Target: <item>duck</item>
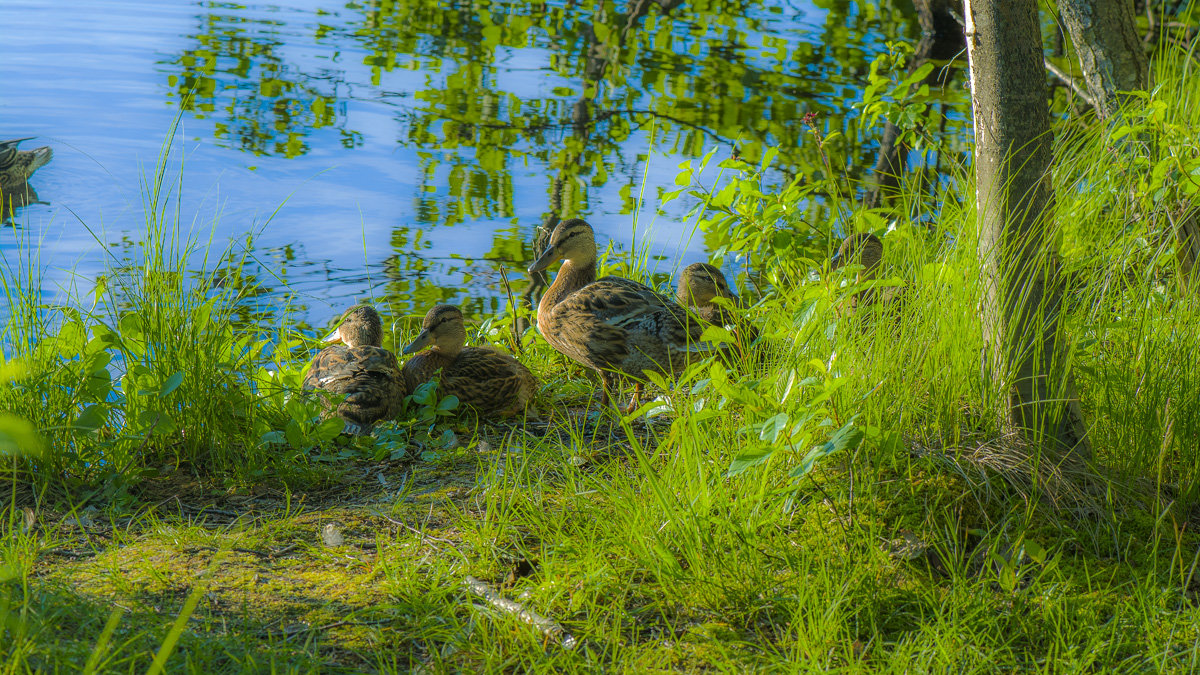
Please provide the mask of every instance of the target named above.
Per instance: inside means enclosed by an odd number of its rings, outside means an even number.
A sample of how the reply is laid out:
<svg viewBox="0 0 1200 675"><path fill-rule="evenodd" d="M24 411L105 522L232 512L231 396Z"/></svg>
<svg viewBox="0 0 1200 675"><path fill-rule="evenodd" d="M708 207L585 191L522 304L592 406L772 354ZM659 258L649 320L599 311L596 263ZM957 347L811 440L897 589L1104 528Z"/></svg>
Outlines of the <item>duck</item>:
<svg viewBox="0 0 1200 675"><path fill-rule="evenodd" d="M33 172L50 161L53 155L51 148L42 147L29 151L18 150L18 145L29 138L0 141L0 222L6 222L17 209L32 203L41 203L36 191L27 181Z"/></svg>
<svg viewBox="0 0 1200 675"><path fill-rule="evenodd" d="M537 309L537 329L553 348L578 363L597 372L602 382L601 406L608 405L623 379L635 381L634 396L622 412L629 413L636 409L643 391L646 372L669 376L682 370L689 364L720 352L723 346L700 340L707 324L691 315L684 307L643 284L613 276L596 279L597 248L593 228L582 219L574 218L560 222L552 232L548 246L528 269L531 274L544 270L559 260L564 261L553 282L542 296Z"/></svg>
<svg viewBox="0 0 1200 675"><path fill-rule="evenodd" d="M344 433L350 435L365 435L370 433L376 423L396 417L402 410L407 395L398 361L392 352L382 347L382 322L376 310L369 305L356 305L342 314L336 329L322 341L331 344L314 357L301 386L306 391L318 390L345 397L333 412L346 422Z"/></svg>
<svg viewBox="0 0 1200 675"><path fill-rule="evenodd" d="M5 184L27 181L34 172L49 162L53 156L52 148L45 146L26 151L18 149L19 144L34 137L26 137L12 140L0 141L0 180Z"/></svg>
<svg viewBox="0 0 1200 675"><path fill-rule="evenodd" d="M861 269L856 274L856 283L860 284L876 280L882 266L884 249L882 241L875 235L868 232L864 232L847 236L842 242L838 250L831 258L831 269L836 270L854 264L860 265ZM904 287L870 287L855 293L848 299L850 312L869 306L890 307L898 305L903 298Z"/></svg>
<svg viewBox="0 0 1200 675"><path fill-rule="evenodd" d="M711 264L697 262L689 265L681 271L678 280L676 301L709 324L723 327L730 331L737 340L737 347L743 351L758 338L759 332L754 326L727 307L714 303L713 299L718 297L727 299L735 306L739 304L739 298L730 288L726 278L719 268Z"/></svg>
<svg viewBox="0 0 1200 675"><path fill-rule="evenodd" d="M455 395L462 406L469 408L482 418L509 417L520 414L529 419L538 419L538 414L532 403L540 383L529 369L510 355L485 347L465 347L466 333L463 316L459 307L452 305L438 305L426 312L419 335L401 351L404 355L413 354L403 365L402 374L405 386L410 391L431 380L438 380L441 395Z"/></svg>

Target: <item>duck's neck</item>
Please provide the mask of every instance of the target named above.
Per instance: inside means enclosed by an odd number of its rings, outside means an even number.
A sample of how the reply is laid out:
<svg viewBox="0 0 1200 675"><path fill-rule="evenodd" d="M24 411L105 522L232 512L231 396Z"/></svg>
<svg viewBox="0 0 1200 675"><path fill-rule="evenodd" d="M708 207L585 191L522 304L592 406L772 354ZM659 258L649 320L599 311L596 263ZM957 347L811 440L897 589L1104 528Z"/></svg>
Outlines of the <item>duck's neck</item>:
<svg viewBox="0 0 1200 675"><path fill-rule="evenodd" d="M543 295L539 303L538 310L539 316L547 314L560 302L566 297L596 280L596 265L594 259L589 261L582 261L566 260L562 265L552 284Z"/></svg>
<svg viewBox="0 0 1200 675"><path fill-rule="evenodd" d="M452 362L462 351L465 345L462 343L449 345L436 345L430 350L435 354Z"/></svg>

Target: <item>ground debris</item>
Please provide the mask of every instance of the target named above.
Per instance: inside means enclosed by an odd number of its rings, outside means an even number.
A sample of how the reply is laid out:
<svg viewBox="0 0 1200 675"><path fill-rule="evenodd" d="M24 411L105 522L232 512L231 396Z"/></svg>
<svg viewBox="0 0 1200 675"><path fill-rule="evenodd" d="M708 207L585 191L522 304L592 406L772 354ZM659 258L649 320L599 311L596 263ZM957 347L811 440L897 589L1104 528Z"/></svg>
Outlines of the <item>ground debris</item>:
<svg viewBox="0 0 1200 675"><path fill-rule="evenodd" d="M477 596L482 598L493 608L517 618L533 626L543 632L547 637L557 640L564 649L571 650L579 646L579 641L554 620L543 616L527 608L519 603L501 596L481 581L470 575L464 578L464 584L468 591Z"/></svg>

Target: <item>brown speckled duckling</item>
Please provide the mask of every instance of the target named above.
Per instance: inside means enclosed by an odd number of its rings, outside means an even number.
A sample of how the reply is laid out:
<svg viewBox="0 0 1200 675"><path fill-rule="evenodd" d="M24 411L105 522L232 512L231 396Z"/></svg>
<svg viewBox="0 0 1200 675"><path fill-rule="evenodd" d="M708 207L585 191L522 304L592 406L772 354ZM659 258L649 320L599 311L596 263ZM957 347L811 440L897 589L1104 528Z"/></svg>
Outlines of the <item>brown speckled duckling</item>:
<svg viewBox="0 0 1200 675"><path fill-rule="evenodd" d="M705 324L691 316L684 308L648 287L633 281L612 276L596 279L597 250L592 228L582 219L569 219L560 223L552 234L549 246L529 268L531 273L543 270L558 260L565 260L559 272L539 303L537 318L539 332L556 350L599 373L603 387L602 404L607 404L622 376L636 381L634 396L624 411L629 412L637 407L643 387L644 372L648 371L669 376L721 349L719 345L701 342Z"/></svg>
<svg viewBox="0 0 1200 675"><path fill-rule="evenodd" d="M406 393L396 356L382 347L382 323L376 310L365 304L349 309L342 317L338 326L325 342L338 343L324 349L314 358L303 382L303 390L317 389L346 397L334 411L347 423L345 433L356 435L368 434L375 423L393 418L401 411Z"/></svg>
<svg viewBox="0 0 1200 675"><path fill-rule="evenodd" d="M463 316L459 308L451 305L440 305L431 309L425 316L420 334L402 351L406 355L423 349L404 364L402 372L406 388L411 392L425 382L438 378L440 395L455 395L463 406L471 408L482 417L507 417L520 414L536 419L538 415L532 404L532 399L538 388L538 381L528 369L511 356L488 348L465 347L466 333Z"/></svg>
<svg viewBox="0 0 1200 675"><path fill-rule="evenodd" d="M679 304L687 307L695 314L709 323L726 328L736 337L741 350L746 350L759 336L758 330L751 324L726 307L714 303L713 299L719 297L727 299L736 306L739 301L738 296L732 292L724 275L719 268L707 263L694 263L681 270L678 282L676 299Z"/></svg>

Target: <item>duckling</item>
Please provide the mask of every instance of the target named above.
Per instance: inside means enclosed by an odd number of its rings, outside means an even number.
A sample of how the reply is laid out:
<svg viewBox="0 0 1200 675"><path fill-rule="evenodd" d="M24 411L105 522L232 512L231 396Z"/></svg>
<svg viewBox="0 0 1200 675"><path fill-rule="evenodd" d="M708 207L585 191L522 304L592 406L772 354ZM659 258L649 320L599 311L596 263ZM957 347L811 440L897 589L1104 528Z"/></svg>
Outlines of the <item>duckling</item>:
<svg viewBox="0 0 1200 675"><path fill-rule="evenodd" d="M14 140L0 141L0 181L6 184L27 180L32 173L50 161L54 155L50 147L41 147L28 151L18 150L18 144L33 137L27 137Z"/></svg>
<svg viewBox="0 0 1200 675"><path fill-rule="evenodd" d="M439 305L429 310L423 321L421 333L403 350L403 354L411 354L427 347L404 364L402 372L406 387L412 392L420 385L433 379L439 379L439 390L443 395L455 395L462 405L469 407L482 417L508 417L521 413L536 420L538 416L531 403L539 384L535 376L512 356L488 348L464 347L466 337L463 316L459 308L451 305Z"/></svg>
<svg viewBox="0 0 1200 675"><path fill-rule="evenodd" d="M862 266L856 277L858 283L874 281L882 265L883 255L883 245L881 240L873 234L864 232L852 235L845 238L837 251L831 259L831 269L835 270L850 264L858 264ZM883 288L869 288L857 292L849 300L851 313L861 306L890 306L902 300L904 287L885 287Z"/></svg>
<svg viewBox="0 0 1200 675"><path fill-rule="evenodd" d="M529 268L530 273L541 271L560 259L565 260L556 277L541 299L537 314L538 330L555 349L577 362L598 372L603 386L602 405L607 405L621 377L635 380L634 396L624 412L636 409L644 384L644 371L669 375L720 350L722 346L700 341L705 324L691 316L685 309L646 286L630 280L610 276L596 280L596 247L593 229L582 219L569 219L558 224L551 236L549 246Z"/></svg>
<svg viewBox="0 0 1200 675"><path fill-rule="evenodd" d="M719 297L727 299L735 305L739 302L738 296L732 292L725 277L718 267L706 263L693 263L682 270L679 276L676 301L710 324L724 327L731 331L737 339L738 345L743 350L756 340L759 334L755 327L727 308L713 302L714 298Z"/></svg>
<svg viewBox="0 0 1200 675"><path fill-rule="evenodd" d="M375 309L367 305L360 305L347 310L343 315L337 328L323 342L336 343L324 349L313 360L302 384L304 390L322 390L334 394L345 395L345 399L337 406L336 412L346 423L345 433L353 435L368 434L376 422L393 418L400 413L406 393L396 356L382 347L382 322Z"/></svg>

